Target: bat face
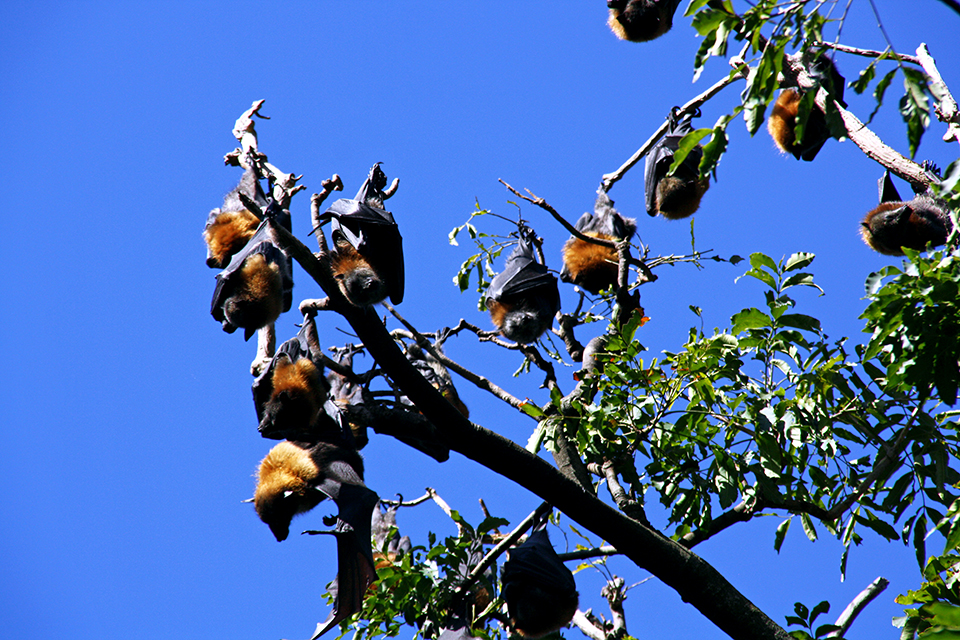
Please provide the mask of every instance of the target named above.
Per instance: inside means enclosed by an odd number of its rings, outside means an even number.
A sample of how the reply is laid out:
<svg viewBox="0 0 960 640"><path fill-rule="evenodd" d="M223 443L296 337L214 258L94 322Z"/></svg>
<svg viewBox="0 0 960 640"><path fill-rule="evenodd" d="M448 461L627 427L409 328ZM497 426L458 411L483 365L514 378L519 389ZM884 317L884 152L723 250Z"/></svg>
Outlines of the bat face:
<svg viewBox="0 0 960 640"><path fill-rule="evenodd" d="M552 306L543 298L535 295L531 298L521 299L515 302L488 300L488 307L493 322L504 336L520 344L529 344L534 342L551 327L554 315L550 310Z"/></svg>
<svg viewBox="0 0 960 640"><path fill-rule="evenodd" d="M308 443L283 441L275 445L262 461L257 473L257 486L254 497L254 505L261 520L268 525L279 542L287 538L292 517L311 510L332 492L317 490L326 483L354 482L362 484L363 461L355 451L326 442Z"/></svg>
<svg viewBox="0 0 960 640"><path fill-rule="evenodd" d="M388 295L388 287L386 282L373 267L371 263L349 244L345 242L336 242L337 249L331 260L331 268L341 292L351 305L358 307L370 306L382 302Z"/></svg>
<svg viewBox="0 0 960 640"><path fill-rule="evenodd" d="M524 637L538 638L557 630L570 622L578 606L578 595L572 573L562 564L550 543L543 523L531 533L526 542L510 551L501 573L502 594L506 602L512 626Z"/></svg>
<svg viewBox="0 0 960 640"><path fill-rule="evenodd" d="M508 257L503 271L494 278L487 291L485 303L490 312L492 321L504 336L521 344L533 343L552 325L553 317L561 309L556 277L549 273L546 267L535 260L531 238L533 232L527 229L521 236L517 246Z"/></svg>
<svg viewBox="0 0 960 640"><path fill-rule="evenodd" d="M884 202L868 213L861 225L861 236L870 247L882 254L894 256L904 256L903 247L921 251L926 249L927 245L939 246L944 244L949 234L945 212L927 198L920 196L909 202Z"/></svg>

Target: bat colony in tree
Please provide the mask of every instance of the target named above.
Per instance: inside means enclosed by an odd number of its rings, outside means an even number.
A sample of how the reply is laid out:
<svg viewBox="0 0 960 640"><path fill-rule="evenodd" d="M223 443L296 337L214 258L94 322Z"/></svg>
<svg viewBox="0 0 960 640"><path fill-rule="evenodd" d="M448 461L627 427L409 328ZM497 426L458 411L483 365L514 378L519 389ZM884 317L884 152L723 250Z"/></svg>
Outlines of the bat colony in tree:
<svg viewBox="0 0 960 640"><path fill-rule="evenodd" d="M331 590L335 596L333 610L313 635L315 639L361 609L363 598L380 569L411 553L411 540L396 533L396 506L382 512L377 494L364 485L361 449L366 445L370 416L385 403L368 390L372 376L353 372L353 356L363 348L344 346L332 360L321 352L314 317L308 313L298 334L282 344L260 369L252 387L259 434L279 441L261 461L253 500L256 512L279 542L288 537L292 519L330 497L339 509L333 531L311 531L335 536L339 569ZM203 233L209 267L219 269L210 312L228 334L243 328L245 341L292 307L292 260L272 241L267 221L290 231L290 213L274 196L273 174L263 170L265 158L249 148L240 162L245 168L239 183L209 215ZM315 219L322 250L318 255L334 289L325 293L357 309L366 309L387 299L398 305L404 296L404 267L401 234L392 214L385 209L387 177L376 163L353 199L339 199ZM507 611L497 619L524 637L538 638L569 624L578 606L577 584L550 544L543 517L525 542L509 550L501 571L500 595ZM561 307L557 278L544 262L541 243L533 229L520 220L513 235L515 246L482 298L499 335L522 345L535 343L551 326ZM605 295L624 288L617 245L632 240L637 222L620 214L602 187L593 208L575 223L576 232L562 247L559 279L593 295ZM673 160L699 111L683 113L676 108L670 112L666 133L646 155L644 183L647 214L675 221L697 212L710 181L699 173L704 148L694 144L675 168ZM880 182L880 204L866 215L860 229L865 243L882 254L901 255L903 246L918 250L946 243L952 225L944 203L928 192L903 202L886 171ZM812 100L813 92L787 88L778 97L767 126L779 150L810 162L832 135L824 114ZM619 38L636 42L651 40L669 32L679 0L609 0L609 26ZM419 373L463 415L470 417L443 362L442 334L428 350L415 343L403 344L405 355ZM485 587L474 585L450 613L439 636L442 640L466 640L473 622L465 606L483 610L492 598ZM808 63L810 76L842 103L844 81L831 60L821 54ZM464 581L483 556L482 542L476 539L473 554L457 573ZM418 414L413 402L398 392L390 410ZM435 454L427 442L396 436L442 461L447 449ZM328 251L322 229L328 222L332 247ZM263 178L271 181L270 198L261 187Z"/></svg>

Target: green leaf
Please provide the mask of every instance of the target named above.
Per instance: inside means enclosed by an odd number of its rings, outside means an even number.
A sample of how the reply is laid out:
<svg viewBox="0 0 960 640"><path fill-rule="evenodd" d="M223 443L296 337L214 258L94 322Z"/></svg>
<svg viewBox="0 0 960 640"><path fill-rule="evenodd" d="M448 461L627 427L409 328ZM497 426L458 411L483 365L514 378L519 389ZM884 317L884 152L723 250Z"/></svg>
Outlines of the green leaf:
<svg viewBox="0 0 960 640"><path fill-rule="evenodd" d="M787 518L778 526L775 534L774 549L779 553L786 535L789 529L792 518ZM802 617L806 618L808 616L804 615Z"/></svg>
<svg viewBox="0 0 960 640"><path fill-rule="evenodd" d="M791 255L787 260L782 271L787 272L798 269L804 268L810 265L815 258L815 253L799 252Z"/></svg>

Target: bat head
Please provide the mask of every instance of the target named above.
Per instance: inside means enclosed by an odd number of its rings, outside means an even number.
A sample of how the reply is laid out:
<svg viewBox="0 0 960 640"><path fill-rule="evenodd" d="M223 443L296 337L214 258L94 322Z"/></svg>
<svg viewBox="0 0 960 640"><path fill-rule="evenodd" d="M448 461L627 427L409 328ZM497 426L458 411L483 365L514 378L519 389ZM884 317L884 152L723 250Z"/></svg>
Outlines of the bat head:
<svg viewBox="0 0 960 640"><path fill-rule="evenodd" d="M497 301L488 299L487 303L493 322L504 336L520 344L529 344L535 342L545 331L551 327L555 311L544 295L531 291L525 298L513 301Z"/></svg>
<svg viewBox="0 0 960 640"><path fill-rule="evenodd" d="M389 292L389 286L370 262L347 242L337 240L337 250L331 261L331 268L340 290L344 296L353 306L360 307L372 306L384 300Z"/></svg>

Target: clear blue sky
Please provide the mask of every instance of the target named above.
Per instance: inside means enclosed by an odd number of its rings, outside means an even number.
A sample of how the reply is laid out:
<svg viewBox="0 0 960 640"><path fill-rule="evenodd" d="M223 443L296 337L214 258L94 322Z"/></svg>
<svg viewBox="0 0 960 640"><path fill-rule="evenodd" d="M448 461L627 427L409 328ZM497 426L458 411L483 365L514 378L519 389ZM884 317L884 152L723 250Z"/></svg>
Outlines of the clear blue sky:
<svg viewBox="0 0 960 640"><path fill-rule="evenodd" d="M601 175L619 167L670 111L727 72L721 61L711 63L698 85L691 85L692 58L699 42L679 13L673 32L651 44L618 42L605 27L605 6L594 2L383 3L12 3L0 10L0 88L9 237L0 254L8 271L0 290L7 311L2 326L5 461L0 467L0 630L9 638L303 638L328 614L321 592L336 572L333 539L294 537L279 545L243 500L253 493L253 470L272 443L258 437L247 372L256 344L223 333L208 312L215 272L204 266L203 222L240 175L221 160L236 144L230 132L236 117L259 98L271 120L258 122L261 149L281 169L301 174L308 190L293 200L294 231L305 237L311 193L333 172L342 175L351 196L374 161L402 183L390 205L404 235L408 292L400 312L425 331L463 319L487 326L472 294L460 295L450 279L472 248L448 246L447 232L465 220L476 203L508 216L516 212L498 178L544 197L571 221L591 207ZM740 121L730 126L731 144L695 222L697 246L725 256L761 251L776 258L803 250L818 254L812 268L826 296L800 295L801 311L822 317L828 335L859 340L863 282L868 273L896 261L870 252L859 239L858 218L874 205L880 169L848 142L829 141L813 164L779 156L764 131L751 140ZM918 583L913 551L869 535L851 556L846 583L839 582L840 544L824 538L812 545L795 527L778 557L771 548L778 516L751 522L696 549L780 624L796 602L832 601L831 620L871 579L883 574L894 582L853 628L850 638L897 637L888 620L901 611L891 598ZM415 497L429 485L474 522L481 518L476 499L482 497L493 512L517 522L540 501L456 455L443 465L377 435L365 451L368 484L384 496ZM703 272L688 265L661 269L659 281L641 289L650 321L638 335L652 356L677 348L697 321L687 306L703 307L706 330L727 325L731 313L762 302L760 287L747 279L733 284L745 267L710 263ZM933 0L876 2L896 48L910 54L922 40L928 43L949 86L960 93L960 18ZM723 635L655 579L629 592L628 628L636 637L713 638ZM641 164L610 191L621 211L638 219L640 236L656 254L688 253L691 226L644 215ZM538 376L510 379L520 359L462 336L448 343L448 354L520 395L544 402ZM523 443L534 424L493 398L458 384L475 421ZM400 530L424 545L428 529L449 536L456 530L435 506L427 504L400 512ZM841 41L873 49L885 46L865 0L855 0ZM524 204L523 214L546 240L550 265L557 269L565 232L535 207ZM890 145L906 151L906 138L894 106L903 89L896 83L874 128ZM946 166L958 152L939 140L944 126L934 123L918 154ZM736 103L737 84L706 105L699 126L709 126ZM600 606L600 574L586 570L577 576L584 605ZM325 344L342 344L345 323L323 317L318 328ZM624 561L612 560L612 569L633 584L647 575ZM320 294L297 269L295 301ZM852 79L866 61L840 56L839 70ZM295 522L294 528L318 527L325 506ZM281 341L296 331L293 312L277 323ZM848 90L852 109L866 117L872 106ZM572 288L563 288L565 306L575 302Z"/></svg>

